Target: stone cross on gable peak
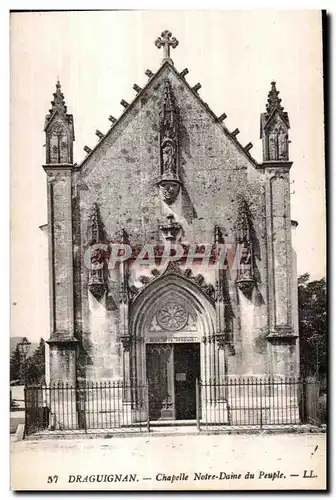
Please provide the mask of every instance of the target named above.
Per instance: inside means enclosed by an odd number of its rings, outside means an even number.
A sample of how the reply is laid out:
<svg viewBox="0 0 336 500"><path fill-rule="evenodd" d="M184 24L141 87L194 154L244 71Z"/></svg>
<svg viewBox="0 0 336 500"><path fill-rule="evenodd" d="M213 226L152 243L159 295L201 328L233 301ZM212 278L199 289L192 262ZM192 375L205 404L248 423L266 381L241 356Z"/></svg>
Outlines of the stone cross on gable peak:
<svg viewBox="0 0 336 500"><path fill-rule="evenodd" d="M174 64L171 58L170 57L170 47L175 48L177 47L179 43L177 39L174 37L172 37L172 33L168 30L166 30L161 33L161 37L158 37L155 41L155 46L159 49L163 46L164 56L162 60L162 64L164 64L167 60L170 64Z"/></svg>

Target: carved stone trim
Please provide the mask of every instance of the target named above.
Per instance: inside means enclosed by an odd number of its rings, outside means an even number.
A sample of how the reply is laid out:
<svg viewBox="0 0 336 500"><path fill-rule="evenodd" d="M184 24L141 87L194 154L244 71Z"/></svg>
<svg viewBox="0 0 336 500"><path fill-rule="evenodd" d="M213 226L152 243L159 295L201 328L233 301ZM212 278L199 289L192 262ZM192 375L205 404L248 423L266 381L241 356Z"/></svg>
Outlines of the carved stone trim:
<svg viewBox="0 0 336 500"><path fill-rule="evenodd" d="M168 205L170 205L174 203L175 202L180 191L181 182L175 179L163 179L158 182L158 184L162 200Z"/></svg>
<svg viewBox="0 0 336 500"><path fill-rule="evenodd" d="M128 336L121 336L120 339L121 342L124 350L125 352L129 352L131 347L132 341L132 339Z"/></svg>
<svg viewBox="0 0 336 500"><path fill-rule="evenodd" d="M74 345L79 343L79 340L75 338L75 337L71 335L65 336L62 332L56 333L58 332L54 332L50 338L46 341L49 345L66 345L64 346L70 345Z"/></svg>
<svg viewBox="0 0 336 500"><path fill-rule="evenodd" d="M107 285L104 283L99 283L89 282L89 289L91 294L98 300L100 300L106 292L107 290Z"/></svg>
<svg viewBox="0 0 336 500"><path fill-rule="evenodd" d="M121 281L120 285L119 294L119 303L122 304L128 304L129 300L129 298L127 280L126 279L122 281Z"/></svg>
<svg viewBox="0 0 336 500"><path fill-rule="evenodd" d="M182 272L179 265L177 261L169 261L169 262L166 268L162 274L162 276L172 273L182 275Z"/></svg>
<svg viewBox="0 0 336 500"><path fill-rule="evenodd" d="M224 334L219 334L221 335L216 335L216 339L218 346L219 349L223 350L225 349L226 339L226 338Z"/></svg>
<svg viewBox="0 0 336 500"><path fill-rule="evenodd" d="M188 314L185 308L181 303L170 301L162 306L160 310L156 313L156 318L159 325L163 330L173 331L177 331L182 329L186 324L188 320Z"/></svg>
<svg viewBox="0 0 336 500"><path fill-rule="evenodd" d="M252 229L252 218L249 207L245 199L239 198L238 215L235 227L237 244L240 245L239 250L241 250L240 255L238 274L236 283L238 287L249 299L251 296L254 284L253 267L254 262L253 258L252 237L251 239Z"/></svg>
<svg viewBox="0 0 336 500"><path fill-rule="evenodd" d="M160 225L160 229L163 235L163 238L167 241L176 241L179 234L183 233L183 229L181 225L177 222L176 222L173 214L171 214L167 216L168 222L166 225Z"/></svg>
<svg viewBox="0 0 336 500"><path fill-rule="evenodd" d="M298 336L293 330L292 326L287 326L283 325L285 326L278 327L274 330L273 330L267 335L267 339L270 341L276 341L281 339L284 340L288 339L288 340L292 339L296 339Z"/></svg>
<svg viewBox="0 0 336 500"><path fill-rule="evenodd" d="M255 286L255 281L251 278L243 278L237 280L236 283L237 286L247 298L251 299L252 293Z"/></svg>

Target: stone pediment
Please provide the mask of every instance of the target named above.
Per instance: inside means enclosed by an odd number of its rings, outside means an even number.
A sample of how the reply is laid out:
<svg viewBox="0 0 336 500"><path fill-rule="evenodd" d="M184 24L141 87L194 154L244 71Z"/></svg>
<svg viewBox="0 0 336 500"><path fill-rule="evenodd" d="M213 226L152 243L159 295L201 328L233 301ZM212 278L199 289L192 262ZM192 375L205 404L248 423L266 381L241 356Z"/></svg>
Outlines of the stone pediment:
<svg viewBox="0 0 336 500"><path fill-rule="evenodd" d="M206 114L211 121L221 132L223 136L223 140L227 139L245 158L249 164L257 166L258 162L249 154L249 149L240 144L237 138L239 130L237 129L231 133L223 123L223 115L218 117L203 100L198 93L200 86L190 86L184 77L184 70L180 74L173 65L167 60L156 73L149 77L148 83L140 91L140 87L136 86L139 91L133 101L129 104L122 100L124 110L119 119L113 121L112 125L106 134L101 135L98 143L92 148L83 160L78 166L81 171L82 175L86 175L92 169L92 164L96 162L98 157L101 158L102 152L116 141L120 137L142 109L147 106L151 100L156 101L158 98L157 89L165 81L170 80L175 96L182 93L188 96L189 100L193 101L195 105ZM178 106L183 106L183 99Z"/></svg>

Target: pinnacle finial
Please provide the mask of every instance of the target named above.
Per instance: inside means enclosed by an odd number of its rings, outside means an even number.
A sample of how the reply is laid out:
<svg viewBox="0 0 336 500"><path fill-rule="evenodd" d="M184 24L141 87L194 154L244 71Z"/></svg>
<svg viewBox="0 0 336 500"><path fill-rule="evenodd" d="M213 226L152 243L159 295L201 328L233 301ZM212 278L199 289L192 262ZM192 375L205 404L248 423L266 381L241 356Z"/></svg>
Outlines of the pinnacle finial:
<svg viewBox="0 0 336 500"><path fill-rule="evenodd" d="M175 48L177 47L179 43L177 39L174 37L172 37L172 33L168 30L166 30L161 33L161 37L157 38L154 43L157 48L159 49L163 46L164 54L164 58L163 56L162 64L163 64L167 61L173 64L173 62L171 58L170 57L170 47Z"/></svg>
<svg viewBox="0 0 336 500"><path fill-rule="evenodd" d="M164 110L168 112L172 112L174 110L172 93L171 90L170 83L168 79L166 79L164 83L164 100L163 98L164 106Z"/></svg>
<svg viewBox="0 0 336 500"><path fill-rule="evenodd" d="M89 228L88 226L89 232L89 238L90 244L100 242L104 240L104 230L101 219L99 207L97 203L94 203L91 208L90 219Z"/></svg>
<svg viewBox="0 0 336 500"><path fill-rule="evenodd" d="M284 109L281 105L282 100L278 97L279 93L276 88L276 82L273 80L271 83L271 89L268 95L268 97L266 107L266 111L269 115L276 109L278 109L281 113Z"/></svg>
<svg viewBox="0 0 336 500"><path fill-rule="evenodd" d="M57 77L56 88L56 92L53 93L54 98L52 102L51 100L52 107L49 112L52 113L56 110L60 112L62 114L66 114L67 110L64 99L64 96L61 90L61 86L58 75Z"/></svg>
<svg viewBox="0 0 336 500"><path fill-rule="evenodd" d="M263 140L263 161L271 161L275 160L280 161L288 161L288 130L290 126L288 114L281 105L282 101L279 96L279 92L276 87L276 83L273 79L271 82L271 88L268 94L266 106L266 112L261 113L260 122L260 136ZM245 147L245 151L248 152L251 146L250 143Z"/></svg>

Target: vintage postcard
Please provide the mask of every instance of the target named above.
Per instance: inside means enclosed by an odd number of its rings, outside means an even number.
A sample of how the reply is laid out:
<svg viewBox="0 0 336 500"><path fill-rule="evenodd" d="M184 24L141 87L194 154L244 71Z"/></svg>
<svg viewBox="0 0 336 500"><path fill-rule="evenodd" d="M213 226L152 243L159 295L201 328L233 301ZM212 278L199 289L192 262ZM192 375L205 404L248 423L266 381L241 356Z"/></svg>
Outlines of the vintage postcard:
<svg viewBox="0 0 336 500"><path fill-rule="evenodd" d="M325 177L323 95L323 12L315 10L227 10L132 11L11 12L11 335L10 370L11 490L250 490L326 490L327 364L325 236Z"/></svg>

